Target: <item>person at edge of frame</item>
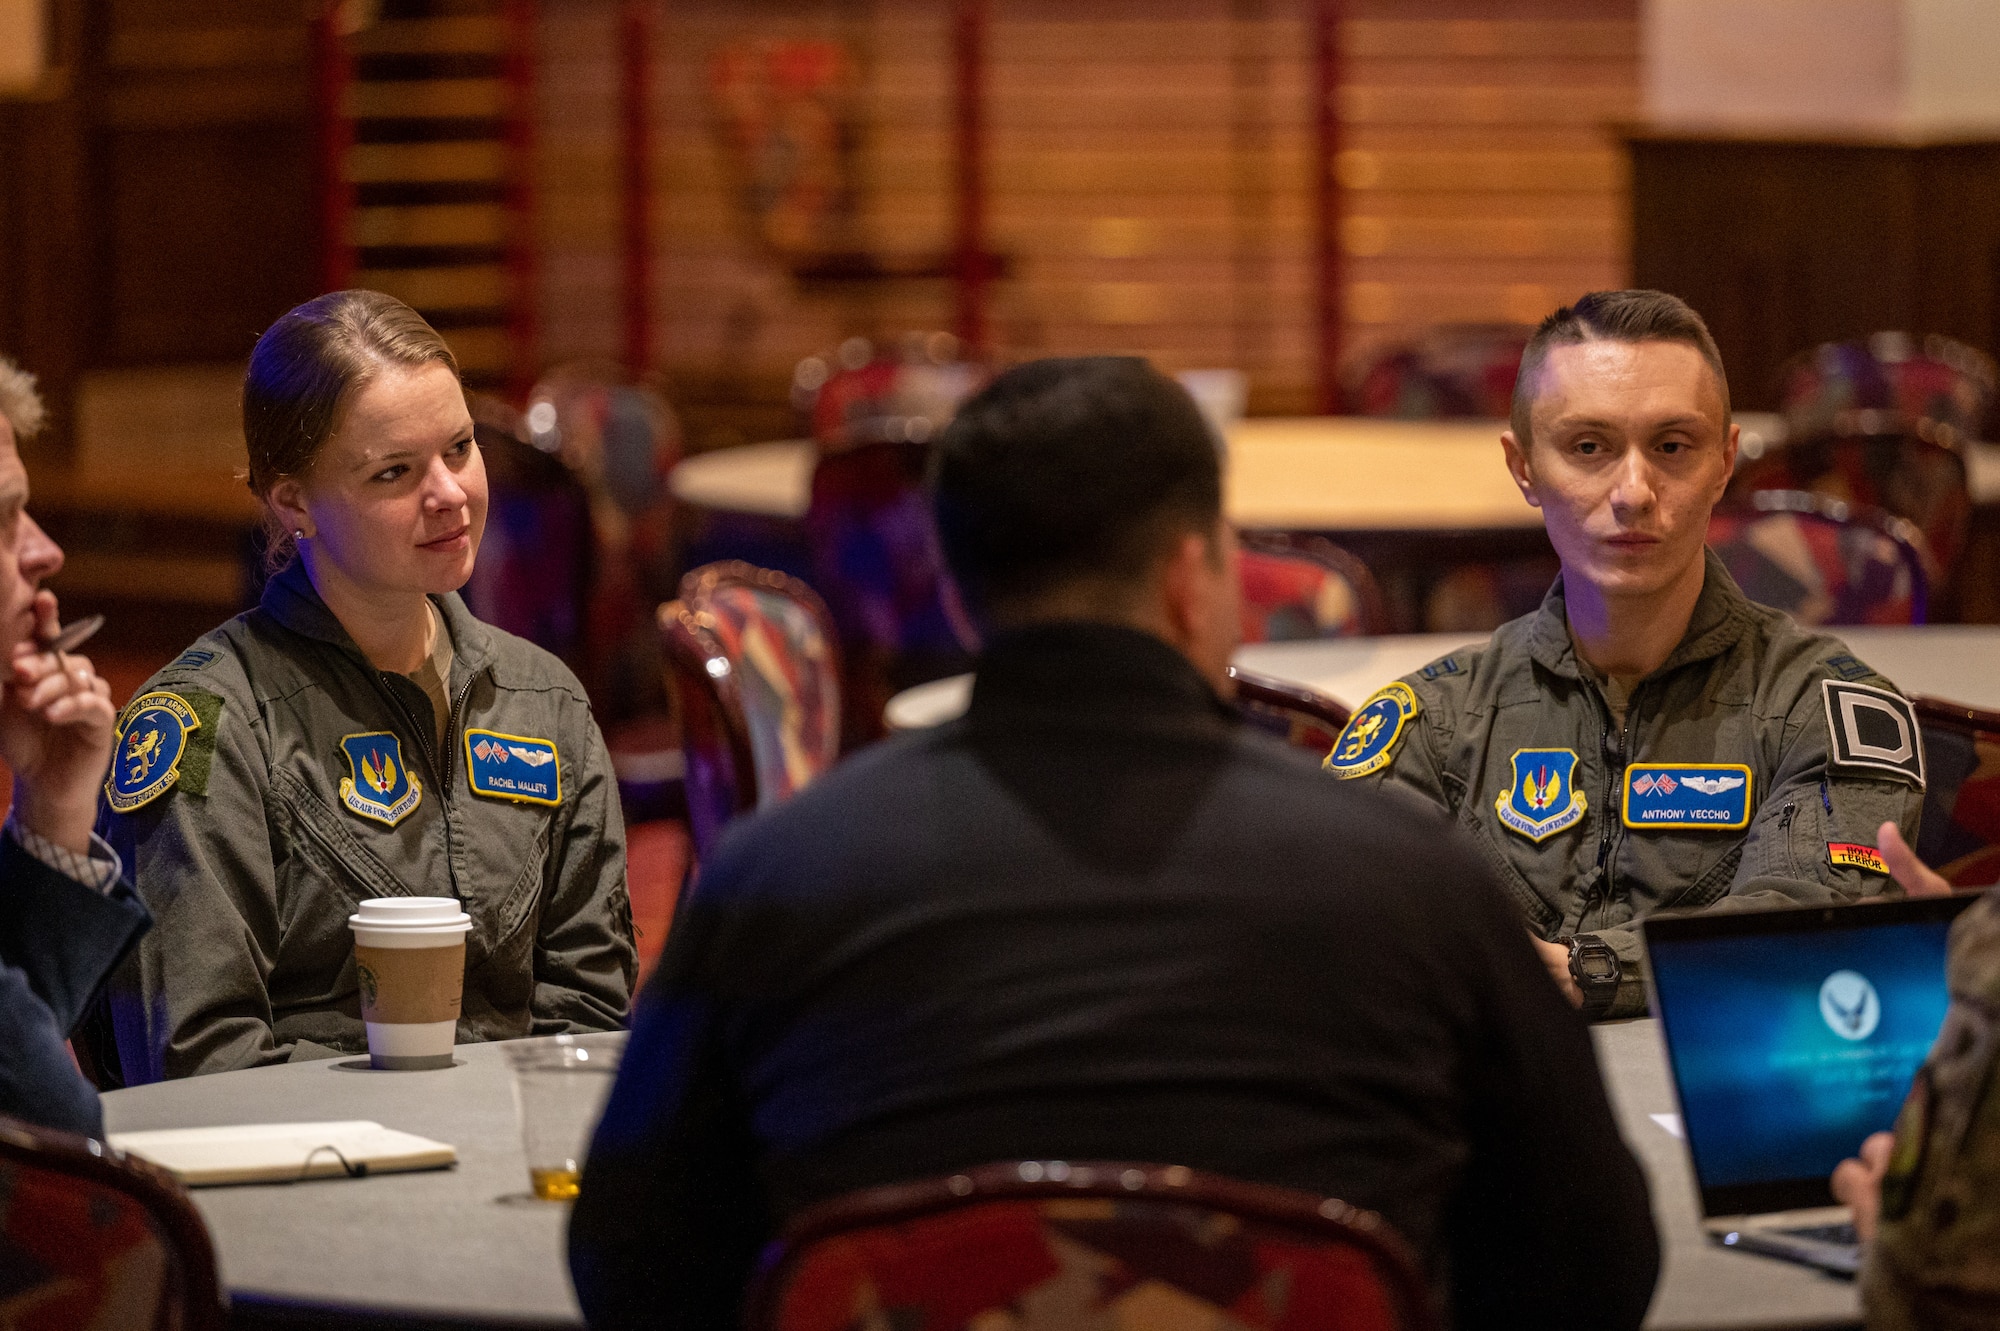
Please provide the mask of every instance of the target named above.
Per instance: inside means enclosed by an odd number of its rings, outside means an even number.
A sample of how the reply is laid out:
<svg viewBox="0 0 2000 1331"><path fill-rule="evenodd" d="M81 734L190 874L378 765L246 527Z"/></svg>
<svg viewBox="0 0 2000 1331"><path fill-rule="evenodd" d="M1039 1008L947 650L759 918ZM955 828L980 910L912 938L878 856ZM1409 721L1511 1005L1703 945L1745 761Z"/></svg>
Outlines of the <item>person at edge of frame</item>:
<svg viewBox="0 0 2000 1331"><path fill-rule="evenodd" d="M1784 613L1749 602L1705 542L1710 515L1732 475L1738 443L1721 356L1699 315L1676 297L1656 291L1595 292L1545 318L1523 353L1503 448L1506 466L1527 502L1541 510L1562 570L1538 610L1498 628L1484 647L1455 650L1380 690L1355 711L1324 763L1337 778L1406 789L1449 812L1520 906L1537 949L1557 982L1590 1019L1633 1017L1648 1009L1639 922L1656 910L1841 902L1894 890L1876 832L1887 821L1912 840L1923 802L1924 758L1915 713L1897 689L1834 637L1801 629Z"/></svg>

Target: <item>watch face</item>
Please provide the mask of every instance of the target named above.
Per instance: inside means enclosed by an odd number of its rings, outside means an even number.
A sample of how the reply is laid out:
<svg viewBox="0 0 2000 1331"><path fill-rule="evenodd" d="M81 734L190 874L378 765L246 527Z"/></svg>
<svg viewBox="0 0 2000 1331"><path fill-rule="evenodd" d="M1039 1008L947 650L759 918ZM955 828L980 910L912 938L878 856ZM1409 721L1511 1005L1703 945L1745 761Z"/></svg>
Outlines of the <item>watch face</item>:
<svg viewBox="0 0 2000 1331"><path fill-rule="evenodd" d="M1591 949L1580 953L1577 966L1581 979L1595 983L1601 983L1614 980L1618 977L1619 969L1616 956L1607 950Z"/></svg>

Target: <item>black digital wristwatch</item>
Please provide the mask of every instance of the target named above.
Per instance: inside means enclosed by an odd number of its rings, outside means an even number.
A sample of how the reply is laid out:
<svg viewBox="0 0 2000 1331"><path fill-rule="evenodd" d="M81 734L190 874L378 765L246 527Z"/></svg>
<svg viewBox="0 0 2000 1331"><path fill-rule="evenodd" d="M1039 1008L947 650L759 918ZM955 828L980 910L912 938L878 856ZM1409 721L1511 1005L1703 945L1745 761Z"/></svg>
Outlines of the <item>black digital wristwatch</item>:
<svg viewBox="0 0 2000 1331"><path fill-rule="evenodd" d="M1620 960L1609 944L1593 936L1566 938L1569 951L1568 972L1582 995L1581 1013L1587 1019L1596 1019L1608 1011L1616 998L1622 973Z"/></svg>

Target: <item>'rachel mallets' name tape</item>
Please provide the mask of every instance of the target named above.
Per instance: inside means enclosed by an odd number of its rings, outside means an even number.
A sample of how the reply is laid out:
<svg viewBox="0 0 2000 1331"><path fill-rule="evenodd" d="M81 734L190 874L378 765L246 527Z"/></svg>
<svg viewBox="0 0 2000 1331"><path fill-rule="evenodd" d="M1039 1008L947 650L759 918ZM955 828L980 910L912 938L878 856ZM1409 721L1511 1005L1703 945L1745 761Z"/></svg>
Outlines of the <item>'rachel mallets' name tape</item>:
<svg viewBox="0 0 2000 1331"><path fill-rule="evenodd" d="M1684 1139L1684 1133L1680 1115L1676 1113L1653 1113L1648 1116L1663 1130L1676 1139Z"/></svg>
<svg viewBox="0 0 2000 1331"><path fill-rule="evenodd" d="M331 1122L262 1124L115 1133L106 1138L110 1145L169 1169L186 1186L293 1181L336 1176L362 1177L369 1174L449 1167L457 1162L453 1146L389 1128L372 1121Z"/></svg>

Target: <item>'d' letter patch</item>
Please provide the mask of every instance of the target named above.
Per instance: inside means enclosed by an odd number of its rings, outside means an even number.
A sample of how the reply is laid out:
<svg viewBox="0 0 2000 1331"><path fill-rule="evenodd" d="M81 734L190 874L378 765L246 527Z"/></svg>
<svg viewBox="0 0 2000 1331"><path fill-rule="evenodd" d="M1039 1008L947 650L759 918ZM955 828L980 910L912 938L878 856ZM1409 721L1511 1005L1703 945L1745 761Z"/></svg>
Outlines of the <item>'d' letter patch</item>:
<svg viewBox="0 0 2000 1331"><path fill-rule="evenodd" d="M1418 713L1420 706L1413 691L1401 681L1395 681L1377 691L1351 716L1324 763L1326 769L1344 780L1368 775L1387 765L1408 721Z"/></svg>
<svg viewBox="0 0 2000 1331"><path fill-rule="evenodd" d="M515 736L476 728L464 732L469 787L476 795L548 805L561 803L559 754L553 742L545 739Z"/></svg>
<svg viewBox="0 0 2000 1331"><path fill-rule="evenodd" d="M1588 809L1587 798L1573 783L1578 760L1576 753L1567 749L1522 749L1512 755L1513 783L1495 799L1495 809L1503 825L1536 843L1578 822Z"/></svg>
<svg viewBox="0 0 2000 1331"><path fill-rule="evenodd" d="M1751 818L1753 777L1750 767L1740 764L1635 764L1627 768L1621 821L1629 828L1659 828L1739 830L1748 826Z"/></svg>
<svg viewBox="0 0 2000 1331"><path fill-rule="evenodd" d="M1867 774L1886 773L1901 777L1923 790L1925 783L1924 756L1917 721L1912 706L1896 692L1870 685L1826 680L1822 682L1829 736L1829 764L1835 768Z"/></svg>
<svg viewBox="0 0 2000 1331"><path fill-rule="evenodd" d="M421 784L404 762L397 735L389 732L372 732L345 736L340 742L352 774L340 780L339 791L343 803L352 813L393 827L417 807L423 797Z"/></svg>
<svg viewBox="0 0 2000 1331"><path fill-rule="evenodd" d="M115 741L111 771L105 786L107 802L114 811L126 814L161 796L179 780L179 765L187 748L189 733L200 728L202 723L187 702L172 692L147 693L128 707Z"/></svg>

